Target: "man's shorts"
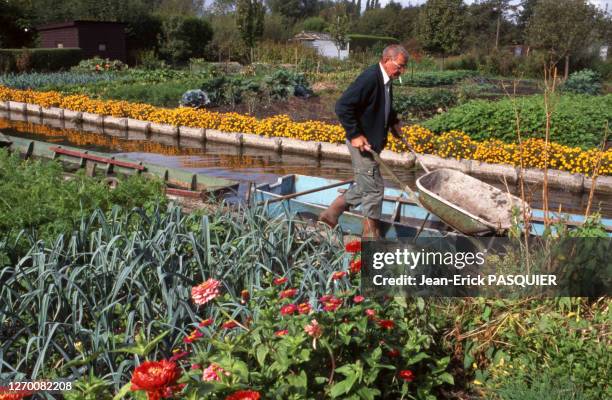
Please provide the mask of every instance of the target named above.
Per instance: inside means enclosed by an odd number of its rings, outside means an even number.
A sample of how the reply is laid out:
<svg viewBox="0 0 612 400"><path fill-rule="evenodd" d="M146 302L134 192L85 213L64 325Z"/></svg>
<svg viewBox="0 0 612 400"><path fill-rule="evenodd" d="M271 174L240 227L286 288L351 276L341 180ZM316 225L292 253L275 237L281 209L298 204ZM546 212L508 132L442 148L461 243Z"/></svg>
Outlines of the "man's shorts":
<svg viewBox="0 0 612 400"><path fill-rule="evenodd" d="M384 194L384 182L380 172L380 168L378 164L368 152L361 153L358 148L353 147L348 140L347 143L351 156L352 164L355 178L355 182L345 193L345 197L346 201L352 208L361 205L362 212L365 217L378 220L381 219L382 205Z"/></svg>

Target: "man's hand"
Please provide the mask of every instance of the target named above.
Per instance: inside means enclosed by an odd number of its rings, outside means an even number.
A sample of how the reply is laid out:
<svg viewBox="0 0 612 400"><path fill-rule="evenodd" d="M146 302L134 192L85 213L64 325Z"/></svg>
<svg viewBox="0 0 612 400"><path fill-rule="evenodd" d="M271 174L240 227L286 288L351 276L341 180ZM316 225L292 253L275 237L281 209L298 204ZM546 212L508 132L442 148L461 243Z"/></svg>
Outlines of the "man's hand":
<svg viewBox="0 0 612 400"><path fill-rule="evenodd" d="M357 148L362 152L367 151L371 151L371 148L369 142L368 142L366 137L362 134L350 140L351 145L356 148Z"/></svg>
<svg viewBox="0 0 612 400"><path fill-rule="evenodd" d="M401 139L402 129L401 131L402 125L403 124L399 121L392 125L391 127L391 131L392 135L399 139L400 137Z"/></svg>

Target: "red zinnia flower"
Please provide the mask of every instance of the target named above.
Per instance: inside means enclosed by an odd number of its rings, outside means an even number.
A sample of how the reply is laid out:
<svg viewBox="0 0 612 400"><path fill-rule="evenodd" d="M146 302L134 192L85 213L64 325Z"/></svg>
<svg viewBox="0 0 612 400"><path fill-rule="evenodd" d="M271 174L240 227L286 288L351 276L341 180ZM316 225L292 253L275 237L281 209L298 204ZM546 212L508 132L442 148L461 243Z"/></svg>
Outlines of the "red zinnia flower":
<svg viewBox="0 0 612 400"><path fill-rule="evenodd" d="M326 302L334 296L331 295L325 295L319 298L320 302L324 303Z"/></svg>
<svg viewBox="0 0 612 400"><path fill-rule="evenodd" d="M280 330L275 332L275 336L280 337L288 334L288 330L286 329L284 330Z"/></svg>
<svg viewBox="0 0 612 400"><path fill-rule="evenodd" d="M342 304L342 300L333 296L332 296L324 302L324 310L327 311L332 312L337 310Z"/></svg>
<svg viewBox="0 0 612 400"><path fill-rule="evenodd" d="M232 329L237 327L238 325L236 321L232 320L231 320L222 324L222 328L227 329Z"/></svg>
<svg viewBox="0 0 612 400"><path fill-rule="evenodd" d="M288 304L283 306L282 306L280 311L281 315L290 315L294 313L298 310L298 307L294 304Z"/></svg>
<svg viewBox="0 0 612 400"><path fill-rule="evenodd" d="M30 395L20 391L19 393L15 392L8 392L8 388L6 387L0 387L0 400L22 400L25 396Z"/></svg>
<svg viewBox="0 0 612 400"><path fill-rule="evenodd" d="M346 244L345 248L347 252L352 253L356 253L361 252L361 242L360 240L356 240Z"/></svg>
<svg viewBox="0 0 612 400"><path fill-rule="evenodd" d="M361 295L355 295L353 299L354 303L356 303L358 304L364 301L365 299L365 297Z"/></svg>
<svg viewBox="0 0 612 400"><path fill-rule="evenodd" d="M302 303L298 305L298 308L299 314L306 314L310 313L312 309L309 303Z"/></svg>
<svg viewBox="0 0 612 400"><path fill-rule="evenodd" d="M260 396L259 392L250 390L243 390L232 393L225 398L225 400L259 400Z"/></svg>
<svg viewBox="0 0 612 400"><path fill-rule="evenodd" d="M202 305L208 302L213 299L219 295L219 288L220 282L217 280L211 278L199 285L192 288L191 292L193 301L198 305Z"/></svg>
<svg viewBox="0 0 612 400"><path fill-rule="evenodd" d="M130 391L137 391L141 390L146 392L149 400L158 400L162 398L172 386L174 386L179 378L181 373L176 363L166 360L160 361L145 361L135 369L132 377Z"/></svg>
<svg viewBox="0 0 612 400"><path fill-rule="evenodd" d="M361 270L362 264L361 259L357 259L359 260L355 260L351 261L350 266L349 264L349 269L351 273L356 274L360 272Z"/></svg>
<svg viewBox="0 0 612 400"><path fill-rule="evenodd" d="M405 381L408 382L412 382L414 379L414 375L412 371L410 370L401 370L399 373L399 377Z"/></svg>
<svg viewBox="0 0 612 400"><path fill-rule="evenodd" d="M337 271L332 274L332 280L338 280L343 278L347 273L344 271Z"/></svg>
<svg viewBox="0 0 612 400"><path fill-rule="evenodd" d="M177 349L173 351L173 357L172 355L169 359L169 361L176 361L181 359L185 357L190 353L186 351L182 351L179 349Z"/></svg>
<svg viewBox="0 0 612 400"><path fill-rule="evenodd" d="M288 279L287 277L280 277L282 278L277 278L273 280L274 285L280 285L285 283L289 280Z"/></svg>
<svg viewBox="0 0 612 400"><path fill-rule="evenodd" d="M202 337L204 335L198 330L193 330L191 334L184 338L183 341L185 343L192 343Z"/></svg>
<svg viewBox="0 0 612 400"><path fill-rule="evenodd" d="M290 298L295 296L297 292L297 289L291 288L293 289L288 289L280 292L279 297L281 299L286 298Z"/></svg>
<svg viewBox="0 0 612 400"><path fill-rule="evenodd" d="M203 320L197 325L202 328L202 327L206 327L210 325L214 322L212 318L208 318L208 319Z"/></svg>
<svg viewBox="0 0 612 400"><path fill-rule="evenodd" d="M395 325L394 321L390 320L379 320L377 322L380 327L384 329L388 329L389 330L394 328L395 326Z"/></svg>
<svg viewBox="0 0 612 400"><path fill-rule="evenodd" d="M398 357L400 355L400 351L397 349L392 349L387 352L388 356L392 358Z"/></svg>

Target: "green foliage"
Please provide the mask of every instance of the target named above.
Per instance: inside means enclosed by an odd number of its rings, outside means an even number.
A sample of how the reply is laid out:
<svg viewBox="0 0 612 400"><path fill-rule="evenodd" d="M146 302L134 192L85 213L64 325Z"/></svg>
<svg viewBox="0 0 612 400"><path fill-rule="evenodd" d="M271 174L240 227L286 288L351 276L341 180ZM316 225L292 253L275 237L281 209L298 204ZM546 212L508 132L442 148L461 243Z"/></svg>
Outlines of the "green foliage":
<svg viewBox="0 0 612 400"><path fill-rule="evenodd" d="M255 44L256 40L262 36L264 27L264 20L265 8L263 2L260 0L238 0L236 14L237 12L237 25L244 43L248 48L252 48Z"/></svg>
<svg viewBox="0 0 612 400"><path fill-rule="evenodd" d="M465 21L465 5L462 0L428 0L421 9L419 14L417 28L418 36L424 48L432 52L444 55L452 54L458 52L462 46L465 33L464 25Z"/></svg>
<svg viewBox="0 0 612 400"><path fill-rule="evenodd" d="M514 378L510 379L494 392L500 400L539 400L543 399L552 400L564 400L568 399L577 400L584 400L590 397L584 395L581 389L577 388L577 385L566 379L559 379L545 372L529 377L525 381Z"/></svg>
<svg viewBox="0 0 612 400"><path fill-rule="evenodd" d="M415 93L410 92L407 94L398 94L394 95L394 108L398 113L414 115L420 117L436 113L439 108L445 110L456 103L457 98L451 90L439 89L437 90L419 91Z"/></svg>
<svg viewBox="0 0 612 400"><path fill-rule="evenodd" d="M340 306L334 311L324 311L324 298L318 299L301 284L301 272L296 272L286 285L274 286L271 274L262 279L261 285L240 308L239 314L233 318L244 320L249 317L248 331L239 327L229 330L220 328L223 320L215 319L214 325L202 329L205 337L194 342L190 357L183 361L185 366L197 364L198 368L189 372L189 385L183 393L186 398L201 386L202 370L213 364L227 371L228 375L219 372L220 381L204 382L213 386L211 391L222 398L238 388L246 387L263 392L269 399L398 399L405 395L415 399L432 399L436 388L445 384L455 384L449 369L450 358L435 353L432 327L428 327L418 301L408 302L404 299L382 301L366 300L360 303L354 301L355 289L346 291L345 280L325 283L326 296L339 300ZM312 308L312 312L281 314L281 308L292 304ZM280 291L292 287L300 288L295 298L279 299ZM321 335L309 336L304 329L315 321L320 328ZM413 374L413 382L404 382L399 373L407 370ZM231 304L236 299L229 294L216 301L220 304ZM211 318L206 306L200 313L202 319ZM386 321L392 325L388 328L383 328L380 321ZM304 271L307 276L315 272L311 269ZM277 332L287 330L285 335L279 336ZM199 398L210 399L219 397L205 396ZM366 310L375 316L368 316Z"/></svg>
<svg viewBox="0 0 612 400"><path fill-rule="evenodd" d="M423 125L435 132L443 132L453 130L463 131L475 140L500 139L508 143L516 142L516 109L519 114L522 137L544 137L546 122L543 97L538 95L510 99L506 99L493 102L482 100L475 100L455 107L443 114L426 121ZM600 96L574 95L562 95L557 97L551 123L550 137L552 141L566 145L587 148L597 147L601 144L604 134L606 122L612 120L612 95Z"/></svg>
<svg viewBox="0 0 612 400"><path fill-rule="evenodd" d="M105 183L86 177L81 174L70 180L64 180L60 165L53 162L44 164L38 161L21 161L3 149L0 153L0 224L0 232L13 237L24 229L35 238L48 240L59 234L71 232L78 224L83 217L87 216L95 209L109 210L113 204L119 204L129 208L137 206L145 206L164 201L160 183L147 181L138 177L131 177L124 181L114 190L109 190Z"/></svg>
<svg viewBox="0 0 612 400"><path fill-rule="evenodd" d="M206 47L212 38L213 34L212 28L206 20L200 18L192 17L171 16L165 18L162 25L163 29L163 33L161 36L159 50L161 56L167 61L174 64L180 64L188 62L189 58L202 57L206 54Z"/></svg>
<svg viewBox="0 0 612 400"><path fill-rule="evenodd" d="M93 96L109 99L123 100L142 103L165 107L177 107L183 94L187 91L199 87L201 80L195 78L190 80L170 80L157 83L147 83L146 81L130 84L118 82L109 86L106 86L99 90L94 86L88 86L89 89L85 91L79 88L74 88L76 93L88 92Z"/></svg>
<svg viewBox="0 0 612 400"><path fill-rule="evenodd" d="M565 92L575 93L579 94L596 95L600 94L602 90L601 77L596 72L586 69L572 73L562 86L561 90Z"/></svg>
<svg viewBox="0 0 612 400"><path fill-rule="evenodd" d="M126 64L119 60L111 60L107 58L95 57L80 61L78 65L71 68L71 72L87 72L91 73L94 72L121 71L127 69L128 67Z"/></svg>
<svg viewBox="0 0 612 400"><path fill-rule="evenodd" d="M384 46L392 44L397 44L399 43L398 39L392 37L378 36L374 35L356 34L348 34L347 36L350 42L351 51L362 51L373 47L377 47Z"/></svg>
<svg viewBox="0 0 612 400"><path fill-rule="evenodd" d="M328 23L322 18L318 16L314 17L310 17L306 19L302 22L302 26L304 31L323 32L327 29Z"/></svg>
<svg viewBox="0 0 612 400"><path fill-rule="evenodd" d="M48 71L66 70L75 65L83 58L82 50L77 48L49 49L0 49L0 73L7 73L17 71L17 59L25 53L28 54L29 64L25 70L31 70L43 72Z"/></svg>
<svg viewBox="0 0 612 400"><path fill-rule="evenodd" d="M402 75L402 85L422 87L430 87L454 84L463 79L477 75L476 71L462 70L455 70L451 71L443 71L408 73ZM397 85L400 82L396 82Z"/></svg>

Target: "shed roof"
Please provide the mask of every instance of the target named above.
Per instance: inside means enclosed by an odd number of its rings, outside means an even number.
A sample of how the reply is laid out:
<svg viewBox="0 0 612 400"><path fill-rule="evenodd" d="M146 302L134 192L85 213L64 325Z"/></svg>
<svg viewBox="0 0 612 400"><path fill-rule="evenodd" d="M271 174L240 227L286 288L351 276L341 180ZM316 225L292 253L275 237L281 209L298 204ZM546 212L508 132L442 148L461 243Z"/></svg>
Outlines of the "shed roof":
<svg viewBox="0 0 612 400"><path fill-rule="evenodd" d="M333 39L330 34L320 32L302 31L294 36L293 39L295 41L305 41L324 40L328 40L333 41Z"/></svg>

